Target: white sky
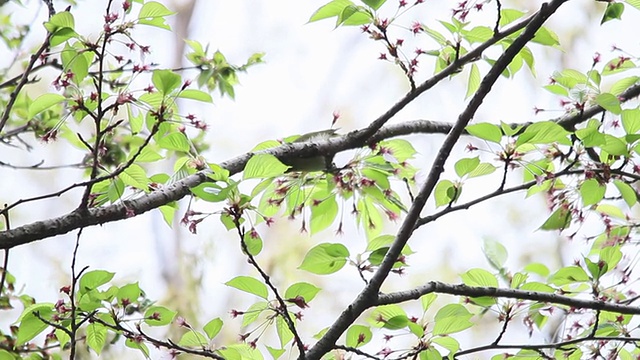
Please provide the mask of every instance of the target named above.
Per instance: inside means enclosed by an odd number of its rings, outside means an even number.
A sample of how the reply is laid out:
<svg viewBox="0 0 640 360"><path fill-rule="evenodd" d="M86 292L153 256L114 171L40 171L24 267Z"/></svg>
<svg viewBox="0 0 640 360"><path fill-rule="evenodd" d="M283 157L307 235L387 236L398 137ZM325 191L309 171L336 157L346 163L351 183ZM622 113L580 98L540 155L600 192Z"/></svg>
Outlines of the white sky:
<svg viewBox="0 0 640 360"><path fill-rule="evenodd" d="M305 25L312 12L324 1L269 0L237 1L205 0L197 5L188 36L223 52L231 63L240 64L254 52L266 52L265 62L240 75L241 85L236 88L236 101L216 98L214 106L185 103L182 113L194 113L208 121L211 149L205 156L211 161L221 161L248 150L259 141L328 128L334 109L343 114L338 125L344 132L367 125L402 96L407 89L406 81L393 65L376 60L383 47L369 40L356 28L333 29L332 20ZM80 250L80 265L117 272L116 281L138 281L152 299L164 299L166 287L161 273L176 270L174 250L182 249L181 260L194 265L195 272L202 274L202 323L217 315L229 324L228 309L250 304L252 299L228 290L222 283L237 275L253 274L239 255L237 240L212 221L199 227L199 236L194 236L181 229L179 235L171 233L156 213L85 230ZM508 265L515 270L532 259L545 262L552 268L560 266L560 259L553 254L568 244L558 245L554 234L536 231L547 215L543 199L536 197L523 202L524 194L515 194L445 218L417 232L410 245L419 253L410 259L410 275L387 286L389 290L418 284L430 279L459 282L457 275L472 267L487 267L481 252L483 238L495 239L506 245L511 255ZM533 117L533 107L559 108L557 100L540 90L554 70L564 66L585 71L591 66L591 57L597 50L607 59L614 36L618 46L636 50L638 44L632 27L639 20L638 11L628 8L622 22L611 22L601 28L584 26L586 21L596 25L592 0L576 0L565 6L549 26L559 34L566 54L534 45L539 76L535 79L524 69L513 80L501 79L476 116L475 121L527 122L546 117ZM12 250L10 269L25 286L25 293L38 295L38 300L55 302L57 289L68 282L68 271L75 234L69 234ZM309 247L320 240L345 242L354 252L364 247L361 233L352 227L342 238L334 238L332 230L327 230L316 239L295 234L299 224L283 221L272 230L259 228L267 246L275 248L259 259L268 266L286 264L293 269L300 263L302 254L286 249ZM420 119L453 121L464 106L466 72L423 95L394 118L393 122ZM310 277L327 288L306 313L308 331L328 325L331 318L325 314L337 311L354 297L361 283L345 279L356 275L350 268L328 278ZM19 198L60 189L78 175L78 171L63 171L52 177L30 172L26 180L22 172L0 168L0 188L20 189L2 194L2 201L11 203ZM14 214L13 226L64 213L76 206L79 194L21 207ZM151 60L163 64L171 64L175 34L143 28L140 41L152 46ZM64 147L45 145L28 155L1 150L17 163L28 164L44 158L56 164L81 160L81 154L71 156ZM79 31L98 32L104 1L92 0L73 9ZM430 0L421 11L405 15L400 22L407 26L418 19L431 26L434 18L447 18L452 1ZM443 137L437 136L410 137L420 154L414 165L428 166ZM309 277L300 271L275 269L275 279L283 285ZM495 178L469 183L464 195L482 194L497 185ZM421 65L418 81L432 74L432 65L425 60ZM38 2L30 0L28 9L17 9L15 19L25 18ZM406 32L398 31L408 43L420 44L426 37L413 38ZM525 11L526 1L504 3ZM38 32L45 14L42 8L35 26ZM571 261L577 252L566 252L563 261ZM396 1L390 0L382 11L391 11ZM42 36L41 32L33 35L34 42ZM466 156L459 150L452 157ZM434 210L432 200L427 211ZM481 18L472 14L471 21Z"/></svg>

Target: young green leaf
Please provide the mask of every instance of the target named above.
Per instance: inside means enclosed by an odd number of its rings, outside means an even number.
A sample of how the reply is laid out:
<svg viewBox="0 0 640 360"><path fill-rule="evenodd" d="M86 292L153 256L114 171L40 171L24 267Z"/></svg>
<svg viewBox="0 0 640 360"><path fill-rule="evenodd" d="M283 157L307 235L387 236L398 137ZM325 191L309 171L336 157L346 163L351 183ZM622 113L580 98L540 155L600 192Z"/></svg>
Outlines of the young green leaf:
<svg viewBox="0 0 640 360"><path fill-rule="evenodd" d="M95 289L105 284L111 280L115 274L115 273L108 272L103 270L95 270L84 273L79 280L79 295Z"/></svg>
<svg viewBox="0 0 640 360"><path fill-rule="evenodd" d="M357 348L365 345L371 341L372 337L372 333L369 327L361 325L351 325L347 331L346 336L346 345L350 347Z"/></svg>
<svg viewBox="0 0 640 360"><path fill-rule="evenodd" d="M612 113L617 115L621 113L622 109L621 108L620 100L614 95L609 93L601 93L595 99L596 103L606 110Z"/></svg>
<svg viewBox="0 0 640 360"><path fill-rule="evenodd" d="M183 334L178 343L178 345L186 347L202 348L206 346L210 342L205 335L200 332L193 330L191 330Z"/></svg>
<svg viewBox="0 0 640 360"><path fill-rule="evenodd" d="M235 288L260 297L264 299L268 299L268 290L265 284L255 278L247 276L238 276L225 283L225 285Z"/></svg>
<svg viewBox="0 0 640 360"><path fill-rule="evenodd" d="M348 249L344 245L336 243L322 243L312 248L305 256L302 263L298 268L317 274L324 275L333 273L338 271L346 264L349 253Z"/></svg>
<svg viewBox="0 0 640 360"><path fill-rule="evenodd" d="M584 181L580 186L579 190L582 200L583 206L589 206L595 204L599 202L604 198L606 187L600 184L597 180L592 178Z"/></svg>
<svg viewBox="0 0 640 360"><path fill-rule="evenodd" d="M491 287L498 288L498 281L495 276L486 270L477 268L468 271L461 275L462 280L465 284L470 286Z"/></svg>
<svg viewBox="0 0 640 360"><path fill-rule="evenodd" d="M144 322L151 326L162 326L170 324L178 313L165 307L156 305L148 308L145 312L145 317Z"/></svg>
<svg viewBox="0 0 640 360"><path fill-rule="evenodd" d="M27 113L28 118L32 118L36 115L62 102L67 98L59 94L52 93L48 93L40 96L32 102L29 106L28 115Z"/></svg>
<svg viewBox="0 0 640 360"><path fill-rule="evenodd" d="M259 154L251 157L247 163L244 170L243 177L245 179L275 177L284 174L289 167L281 162L275 156L268 154Z"/></svg>
<svg viewBox="0 0 640 360"><path fill-rule="evenodd" d="M181 86L182 80L180 75L175 73L170 70L164 70L153 70L152 81L156 89L166 96L174 90Z"/></svg>
<svg viewBox="0 0 640 360"><path fill-rule="evenodd" d="M327 228L334 222L339 210L338 204L334 196L331 196L317 203L316 202L311 206L310 229L310 234L313 235Z"/></svg>
<svg viewBox="0 0 640 360"><path fill-rule="evenodd" d="M289 286L285 292L284 297L288 299L293 298L300 296L304 298L305 302L309 303L317 294L321 289L312 284L304 282L299 282Z"/></svg>
<svg viewBox="0 0 640 360"><path fill-rule="evenodd" d="M500 128L496 125L488 123L477 123L479 124L468 125L465 130L470 134L481 139L489 141L496 143L500 143L502 136L502 132Z"/></svg>
<svg viewBox="0 0 640 360"><path fill-rule="evenodd" d="M572 220L571 213L567 208L561 206L553 212L545 222L539 229L546 230L563 230L569 226Z"/></svg>
<svg viewBox="0 0 640 360"><path fill-rule="evenodd" d="M476 169L480 162L479 156L474 158L464 158L457 161L454 166L456 173L460 178L466 175Z"/></svg>
<svg viewBox="0 0 640 360"><path fill-rule="evenodd" d="M88 324L86 331L86 342L89 347L96 352L97 355L100 355L103 348L106 342L107 328L103 325L97 322L93 322Z"/></svg>
<svg viewBox="0 0 640 360"><path fill-rule="evenodd" d="M470 320L473 315L463 306L459 304L448 304L441 308L437 313L434 319L435 323L432 333L434 335L446 335L462 331L469 328L474 325Z"/></svg>
<svg viewBox="0 0 640 360"><path fill-rule="evenodd" d="M464 99L468 98L476 92L480 85L481 79L480 71L479 70L476 64L475 63L471 65L467 86L467 91Z"/></svg>

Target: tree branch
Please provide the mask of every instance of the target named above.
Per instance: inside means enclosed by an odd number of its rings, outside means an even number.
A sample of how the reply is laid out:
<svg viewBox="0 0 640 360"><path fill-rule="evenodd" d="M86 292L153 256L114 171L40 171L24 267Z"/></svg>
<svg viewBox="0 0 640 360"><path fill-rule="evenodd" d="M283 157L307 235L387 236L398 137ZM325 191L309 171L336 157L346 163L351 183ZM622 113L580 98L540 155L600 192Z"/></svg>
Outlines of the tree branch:
<svg viewBox="0 0 640 360"><path fill-rule="evenodd" d="M636 306L619 304L595 300L580 299L551 293L540 292L515 289L508 289L488 287L475 287L462 284L449 284L436 281L431 281L424 285L414 289L379 295L377 301L371 306L377 306L400 303L405 301L418 299L422 296L431 293L437 293L461 296L474 297L481 297L486 296L496 298L507 298L521 300L528 300L563 305L576 308L608 311L623 314L632 314L636 315L640 314L640 307Z"/></svg>
<svg viewBox="0 0 640 360"><path fill-rule="evenodd" d="M339 316L322 337L307 353L306 360L318 360L333 347L335 343L349 325L353 323L362 312L373 305L377 300L379 289L389 273L405 245L411 236L423 208L431 194L441 174L444 170L444 165L451 151L471 119L501 74L511 61L534 36L537 31L544 23L566 0L555 0L548 3L544 3L538 12L533 16L523 32L512 43L496 61L482 81L477 91L461 114L444 141L435 159L425 183L413 202L393 242L378 269L365 287L356 298Z"/></svg>

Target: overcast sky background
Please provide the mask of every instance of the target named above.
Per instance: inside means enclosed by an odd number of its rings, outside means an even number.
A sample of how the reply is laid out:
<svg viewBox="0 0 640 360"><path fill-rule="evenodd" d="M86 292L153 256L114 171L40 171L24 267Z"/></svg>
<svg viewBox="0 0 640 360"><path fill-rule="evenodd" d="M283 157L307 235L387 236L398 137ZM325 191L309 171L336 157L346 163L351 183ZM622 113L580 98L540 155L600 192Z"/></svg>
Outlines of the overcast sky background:
<svg viewBox="0 0 640 360"><path fill-rule="evenodd" d="M342 115L337 125L345 132L365 126L386 110L408 90L407 81L394 65L377 60L383 44L372 42L356 28L334 28L333 19L307 25L310 15L326 1L283 0L221 1L198 1L187 36L222 51L231 63L240 64L254 52L265 52L265 64L257 65L241 76L235 100L215 98L215 105L182 103L182 114L193 113L207 121L211 148L205 155L210 162L220 162L251 149L257 142L328 128L335 110ZM117 272L115 282L138 281L152 299L175 301L181 294L167 294L167 279L187 268L199 279L201 309L198 320L203 323L218 315L227 323L240 323L229 318L228 309L250 305L254 299L229 290L223 283L235 276L253 274L239 253L237 240L213 220L201 225L197 237L180 228L172 232L155 212L121 222L85 229L79 253L79 265ZM481 250L483 238L501 241L510 251L509 265L514 271L530 261L545 262L552 270L572 261L585 248L557 253L569 243L553 234L536 230L548 215L543 197L524 200L524 194L514 194L444 218L418 231L409 245L419 253L410 258L409 274L400 281L393 277L385 290L396 290L430 280L459 281L458 275L472 267L488 267ZM537 78L524 69L513 80L501 78L475 117L475 122L528 122L560 116L561 111L534 116L533 107L561 110L557 99L540 89L558 68L590 69L593 54L600 51L607 60L613 43L632 52L639 46L635 30L639 12L628 7L622 22L614 21L598 27L601 5L591 0L574 0L560 10L548 26L559 34L565 52L531 45L536 56ZM302 279L312 279L328 289L318 296L302 324L310 331L329 325L332 318L323 315L341 310L353 297L361 285L354 270L348 269L328 277L311 277L298 270L285 273L273 265L286 264L293 269L301 262L304 249L320 241L344 242L354 254L364 248L363 235L353 226L341 237L334 237L335 226L314 238L298 234L299 223L282 220L272 229L258 228L269 250L258 259L271 270L281 287ZM16 248L11 255L9 268L27 293L37 296L38 300L56 302L58 288L68 283L69 266L75 233ZM445 81L402 110L391 122L424 119L453 122L465 104L467 71L449 81ZM11 203L21 198L58 190L79 177L79 170L66 170L51 174L0 169L1 201ZM63 145L34 143L37 149L28 155L3 147L0 156L24 165L46 159L49 165L81 161L82 153L73 154ZM144 27L135 31L141 43L151 45L152 53L146 58L167 67L174 66L176 43L181 40L175 33ZM78 191L65 197L19 207L12 215L14 226L65 213L78 205ZM98 35L106 2L93 0L72 7L79 33ZM453 1L428 0L426 5L403 16L398 23L408 27L415 19L443 31L433 19L448 19ZM38 10L30 44L35 44L43 37L42 25L47 13L38 1L31 1L23 8L7 4L0 11L14 12L13 21L28 21ZM443 136L408 136L420 154L413 164L427 169ZM497 186L497 176L470 181L464 193L471 198ZM391 30L406 41L408 52L415 46L434 48L426 36L414 37L402 29ZM494 4L488 4L485 13L471 15L469 20L493 24ZM433 64L424 57L416 80L422 81L433 73ZM504 6L527 10L534 1L504 1ZM468 140L462 141L451 158L470 156L462 151ZM392 15L396 2L389 0L381 12ZM40 91L52 90L35 86L28 89L33 98ZM182 2L161 1L174 10ZM424 214L434 210L431 199ZM387 230L392 233L396 225L390 223ZM456 179L450 171L443 178ZM55 3L60 11L66 5Z"/></svg>

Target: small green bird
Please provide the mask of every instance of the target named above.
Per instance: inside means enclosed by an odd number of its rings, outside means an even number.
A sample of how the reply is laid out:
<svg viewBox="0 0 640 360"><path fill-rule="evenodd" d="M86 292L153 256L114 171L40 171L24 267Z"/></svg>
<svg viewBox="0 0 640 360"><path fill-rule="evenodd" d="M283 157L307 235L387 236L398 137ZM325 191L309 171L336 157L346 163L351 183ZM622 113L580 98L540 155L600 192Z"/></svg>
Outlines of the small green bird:
<svg viewBox="0 0 640 360"><path fill-rule="evenodd" d="M324 171L328 171L335 168L333 161L335 153L320 156L306 157L292 157L281 160L283 163L291 167L287 172L303 172ZM325 140L338 135L336 133L337 129L326 129L328 130L317 131L304 134L292 141L293 143L314 142Z"/></svg>

